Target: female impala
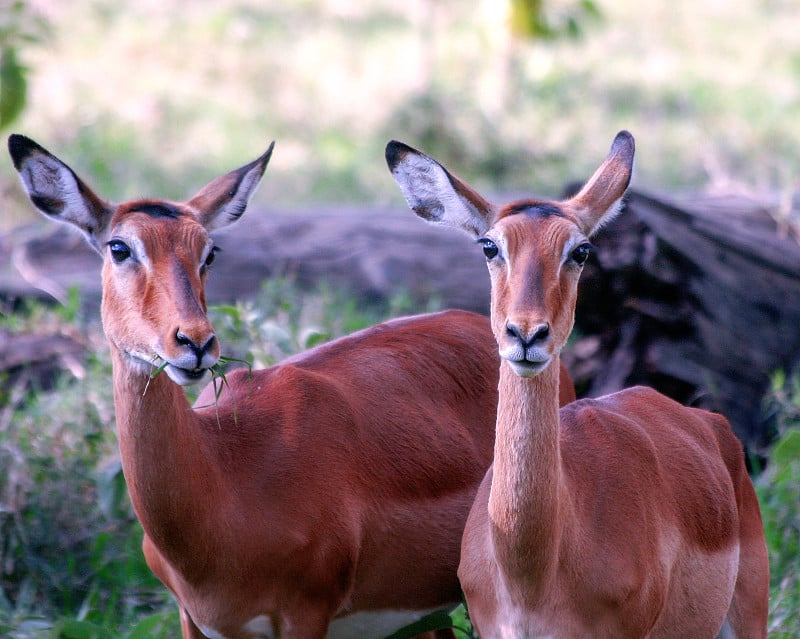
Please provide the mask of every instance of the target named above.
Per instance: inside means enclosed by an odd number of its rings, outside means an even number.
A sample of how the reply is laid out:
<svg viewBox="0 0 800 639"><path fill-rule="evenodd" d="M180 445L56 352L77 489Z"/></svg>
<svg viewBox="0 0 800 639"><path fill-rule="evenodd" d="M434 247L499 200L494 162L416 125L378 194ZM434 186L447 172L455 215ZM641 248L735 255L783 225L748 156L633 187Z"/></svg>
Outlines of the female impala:
<svg viewBox="0 0 800 639"><path fill-rule="evenodd" d="M742 449L723 416L684 407L651 390L639 387L594 400L583 400L557 410L558 356L572 328L579 275L591 248L587 238L615 213L630 178L635 145L630 133L619 133L606 160L575 198L560 202L528 199L497 208L429 157L396 141L387 146L386 159L411 208L424 219L461 228L477 237L487 259L492 284L491 323L501 357L495 459L479 489L465 529L459 575L475 625L483 638L664 638L765 638L768 602L768 562L758 503L744 466Z"/></svg>
<svg viewBox="0 0 800 639"><path fill-rule="evenodd" d="M112 356L117 425L124 471L133 505L145 531L144 550L149 565L179 601L183 637L316 639L328 637L382 637L431 609L457 602L461 596L456 573L462 529L479 482L491 460L496 404L495 385L497 362L487 318L455 311L392 321L320 347L268 370L232 373L218 402L207 388L192 410L180 385L196 381L218 361L220 345L206 316L204 282L216 250L208 232L239 219L263 174L273 147L257 160L214 181L185 203L146 199L116 205L99 198L70 168L28 138L14 134L9 140L10 153L33 203L49 217L76 225L104 257L102 317ZM575 397L568 379L564 380L565 401ZM166 374L150 375L162 364Z"/></svg>

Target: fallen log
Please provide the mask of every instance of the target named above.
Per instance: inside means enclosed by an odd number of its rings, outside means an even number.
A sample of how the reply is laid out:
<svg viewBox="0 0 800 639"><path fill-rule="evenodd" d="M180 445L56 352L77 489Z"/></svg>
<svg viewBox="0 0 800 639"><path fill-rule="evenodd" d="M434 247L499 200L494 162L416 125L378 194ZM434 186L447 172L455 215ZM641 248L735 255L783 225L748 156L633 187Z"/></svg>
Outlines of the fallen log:
<svg viewBox="0 0 800 639"><path fill-rule="evenodd" d="M318 287L322 282L367 301L384 300L403 291L420 305L434 297L446 306L487 312L489 287L482 256L468 239L422 223L404 209L344 208L309 211L250 211L242 222L216 236L222 250L206 289L210 303L223 303L255 296L266 278L290 277L301 287ZM96 303L100 300L100 259L81 237L68 228L43 225L15 230L0 238L0 297L31 297L64 300L70 288L77 287L86 300Z"/></svg>

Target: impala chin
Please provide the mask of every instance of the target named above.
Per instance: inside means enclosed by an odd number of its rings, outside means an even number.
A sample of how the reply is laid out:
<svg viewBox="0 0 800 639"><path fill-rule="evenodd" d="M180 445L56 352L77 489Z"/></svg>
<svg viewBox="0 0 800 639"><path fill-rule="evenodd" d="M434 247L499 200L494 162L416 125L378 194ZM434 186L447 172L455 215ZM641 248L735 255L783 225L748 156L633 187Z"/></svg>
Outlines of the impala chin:
<svg viewBox="0 0 800 639"><path fill-rule="evenodd" d="M552 358L548 358L541 360L532 361L528 359L514 360L510 359L506 359L513 372L520 377L529 378L534 377L544 371L550 363Z"/></svg>

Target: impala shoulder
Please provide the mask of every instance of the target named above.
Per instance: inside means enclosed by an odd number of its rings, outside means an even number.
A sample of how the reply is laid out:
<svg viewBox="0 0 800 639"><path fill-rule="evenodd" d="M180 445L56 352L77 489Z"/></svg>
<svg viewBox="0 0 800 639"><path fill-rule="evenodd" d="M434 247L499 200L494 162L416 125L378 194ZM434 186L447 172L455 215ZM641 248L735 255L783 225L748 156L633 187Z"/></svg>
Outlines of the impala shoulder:
<svg viewBox="0 0 800 639"><path fill-rule="evenodd" d="M451 333L455 332L460 333L471 331L489 334L490 326L489 317L473 312L460 309L447 309L442 311L396 318L378 325L374 328L386 329L417 330L425 328L433 329L434 332ZM420 336L427 334L420 332Z"/></svg>

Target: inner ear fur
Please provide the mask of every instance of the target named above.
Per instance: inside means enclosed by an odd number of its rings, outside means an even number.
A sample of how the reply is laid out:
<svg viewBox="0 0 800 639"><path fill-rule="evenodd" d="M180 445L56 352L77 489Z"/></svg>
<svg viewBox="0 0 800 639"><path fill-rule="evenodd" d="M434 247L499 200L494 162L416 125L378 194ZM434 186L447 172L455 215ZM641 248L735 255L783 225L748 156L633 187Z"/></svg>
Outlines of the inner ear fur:
<svg viewBox="0 0 800 639"><path fill-rule="evenodd" d="M107 229L115 207L112 203L98 196L69 166L31 139L19 134L12 134L8 141L9 152L15 167L19 173L24 187L32 203L44 214L52 219L73 225L83 232L92 246L99 251L106 238Z"/></svg>
<svg viewBox="0 0 800 639"><path fill-rule="evenodd" d="M495 220L496 208L465 182L450 172L442 165L425 154L404 143L393 140L387 144L385 155L388 167L401 190L410 208L420 217L430 222L460 229L475 237L483 235Z"/></svg>

